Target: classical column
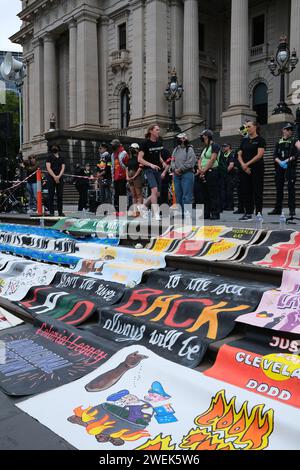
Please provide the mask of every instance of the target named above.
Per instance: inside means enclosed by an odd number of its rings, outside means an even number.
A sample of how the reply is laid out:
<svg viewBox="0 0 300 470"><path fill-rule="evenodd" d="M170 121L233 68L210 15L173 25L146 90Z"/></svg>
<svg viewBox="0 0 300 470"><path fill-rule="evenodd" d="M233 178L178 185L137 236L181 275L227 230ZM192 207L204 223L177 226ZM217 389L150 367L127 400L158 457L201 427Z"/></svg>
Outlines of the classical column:
<svg viewBox="0 0 300 470"><path fill-rule="evenodd" d="M30 104L30 83L32 80L32 71L33 55L24 57L24 62L26 66L26 75L24 79L23 87L22 91L23 95L23 143L28 143L30 140L30 118L29 114Z"/></svg>
<svg viewBox="0 0 300 470"><path fill-rule="evenodd" d="M69 24L69 127L75 126L77 122L77 56L77 26L76 21L72 20Z"/></svg>
<svg viewBox="0 0 300 470"><path fill-rule="evenodd" d="M98 57L97 16L90 12L81 12L76 16L77 24L77 129L99 129L99 78Z"/></svg>
<svg viewBox="0 0 300 470"><path fill-rule="evenodd" d="M43 94L43 45L40 39L38 37L32 41L34 53L34 65L33 78L30 96L30 121L32 122L32 126L31 135L34 137L41 136L44 130L44 118L43 111L44 107Z"/></svg>
<svg viewBox="0 0 300 470"><path fill-rule="evenodd" d="M248 5L248 0L232 0L231 7L231 39L230 70L230 103L228 111L223 114L223 128L220 135L237 134L239 126L247 119L255 120L256 114L250 108L249 104L248 85L249 49L249 28Z"/></svg>
<svg viewBox="0 0 300 470"><path fill-rule="evenodd" d="M199 117L199 61L198 38L199 30L198 7L198 0L185 0L184 5L184 22L183 45L183 86L184 90L183 97L183 111L184 117Z"/></svg>
<svg viewBox="0 0 300 470"><path fill-rule="evenodd" d="M132 83L131 106L131 125L134 120L142 120L144 113L144 52L145 48L144 41L144 8L142 0L134 0L131 2L132 22L134 26L132 33L133 34L132 47Z"/></svg>
<svg viewBox="0 0 300 470"><path fill-rule="evenodd" d="M109 18L106 16L102 16L99 25L99 29L100 47L98 48L99 56L99 80L101 84L101 87L99 87L99 112L100 122L101 126L108 127L108 120L109 116L108 107L108 82L107 78L108 56L108 32Z"/></svg>
<svg viewBox="0 0 300 470"><path fill-rule="evenodd" d="M164 120L168 123L167 108L167 104L163 94L168 82L168 62L167 39L167 6L165 0L146 0L146 7L147 22L146 35L146 87L146 110L145 117L149 118L149 122L160 120Z"/></svg>
<svg viewBox="0 0 300 470"><path fill-rule="evenodd" d="M300 57L300 30L299 26L300 22L300 0L291 0L291 13L290 36L290 47L292 52L295 47L297 54L297 56ZM293 102L293 94L300 88L299 84L295 84L294 81L299 80L300 72L299 73L300 66L299 62L295 70L289 77L290 84L289 105L297 104ZM298 100L300 95L296 93Z"/></svg>
<svg viewBox="0 0 300 470"><path fill-rule="evenodd" d="M178 80L181 84L183 81L183 40L182 42L183 34L183 19L184 17L182 4L180 0L171 0L170 6L171 10L171 66L176 68ZM182 114L182 108L183 100L181 99L176 102L176 115L179 116Z"/></svg>
<svg viewBox="0 0 300 470"><path fill-rule="evenodd" d="M57 99L57 72L56 68L55 45L55 39L49 34L44 37L44 128L46 133L50 127L50 118L51 114L54 114L56 121L56 127L58 123L58 117L57 110L58 112Z"/></svg>

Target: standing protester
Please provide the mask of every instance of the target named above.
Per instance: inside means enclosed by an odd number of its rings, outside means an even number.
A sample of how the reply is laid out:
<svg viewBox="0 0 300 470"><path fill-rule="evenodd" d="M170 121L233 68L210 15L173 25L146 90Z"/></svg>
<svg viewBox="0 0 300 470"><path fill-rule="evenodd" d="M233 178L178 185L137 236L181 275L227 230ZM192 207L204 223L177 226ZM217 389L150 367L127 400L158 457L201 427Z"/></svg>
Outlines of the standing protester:
<svg viewBox="0 0 300 470"><path fill-rule="evenodd" d="M218 164L221 147L213 142L213 132L210 130L205 130L200 134L200 139L205 145L198 163L198 167L197 176L199 177L200 185L199 189L202 194L204 206L204 219L219 220L220 218L219 173Z"/></svg>
<svg viewBox="0 0 300 470"><path fill-rule="evenodd" d="M161 185L161 168L162 166L165 170L167 166L163 160L161 154L163 147L159 139L160 129L157 124L154 124L149 127L145 136L145 141L141 144L140 151L138 155L138 160L141 165L143 165L146 177L151 190L151 194L145 203L146 207L151 204L155 219L160 220L158 201L160 195Z"/></svg>
<svg viewBox="0 0 300 470"><path fill-rule="evenodd" d="M165 147L162 148L161 155L162 159L165 163L165 167L161 173L161 188L159 200L159 204L168 204L169 206L170 200L170 195L169 191L171 182L172 184L172 179L170 174L169 171L171 163L171 152Z"/></svg>
<svg viewBox="0 0 300 470"><path fill-rule="evenodd" d="M26 162L25 160L25 165L26 175L28 178L26 183L26 187L29 197L29 208L28 212L29 214L35 212L37 207L37 203L36 199L37 193L37 181L36 172L39 166L37 162L36 157L32 155L28 157L28 161Z"/></svg>
<svg viewBox="0 0 300 470"><path fill-rule="evenodd" d="M182 214L189 212L185 205L192 205L193 201L194 173L194 169L196 161L196 157L193 148L190 144L185 133L182 133L177 136L177 145L174 150L172 156L171 168L174 175L174 184L175 188L176 202L181 206Z"/></svg>
<svg viewBox="0 0 300 470"><path fill-rule="evenodd" d="M241 166L240 173L240 180L242 196L245 206L245 213L243 217L238 220L242 221L253 221L253 212L255 204L256 215L262 214L263 206L264 170L264 163L263 159L266 147L266 140L259 135L259 125L255 122L250 121L245 124L248 132L248 137L243 139L238 154L238 158Z"/></svg>
<svg viewBox="0 0 300 470"><path fill-rule="evenodd" d="M221 196L221 206L223 210L228 211L234 211L234 190L237 184L236 178L235 159L236 161L235 153L232 149L231 144L225 143L222 147L223 150L220 159L219 166L220 172L220 176L222 180L221 189L222 187ZM220 163L222 160L222 168Z"/></svg>
<svg viewBox="0 0 300 470"><path fill-rule="evenodd" d="M99 147L98 152L97 174L98 184L100 191L100 195L101 203L112 204L112 199L111 186L112 184L111 157L108 151L108 146L106 143L102 143Z"/></svg>
<svg viewBox="0 0 300 470"><path fill-rule="evenodd" d="M119 212L119 198L122 196L126 197L127 195L126 167L129 159L128 155L121 143L118 139L114 139L111 143L112 149L111 162L112 174L114 186L114 205L116 212Z"/></svg>
<svg viewBox="0 0 300 470"><path fill-rule="evenodd" d="M134 143L130 146L128 165L126 171L127 179L132 197L133 212L132 215L134 217L139 216L138 207L143 204L143 185L144 181L142 173L142 169L138 161L139 145L140 144Z"/></svg>
<svg viewBox="0 0 300 470"><path fill-rule="evenodd" d="M90 168L90 164L86 163L84 167L85 168L80 168L78 172L78 178L76 178L75 185L76 188L79 193L78 210L79 211L86 211L88 206L88 193L90 185L90 179L92 175Z"/></svg>
<svg viewBox="0 0 300 470"><path fill-rule="evenodd" d="M296 207L295 198L296 169L298 152L293 137L294 128L293 124L289 123L282 128L282 138L277 143L275 147L273 157L274 157L275 173L276 195L276 200L275 209L268 214L271 215L279 215L282 213L282 209L284 192L284 185L286 180L288 184L288 205L290 213L290 216L294 216Z"/></svg>
<svg viewBox="0 0 300 470"><path fill-rule="evenodd" d="M63 176L65 169L65 162L64 158L59 155L60 147L57 145L53 145L50 150L50 153L46 161L46 167L48 174L48 204L50 216L54 216L54 197L56 192L57 200L57 208L59 216L64 216L63 211Z"/></svg>

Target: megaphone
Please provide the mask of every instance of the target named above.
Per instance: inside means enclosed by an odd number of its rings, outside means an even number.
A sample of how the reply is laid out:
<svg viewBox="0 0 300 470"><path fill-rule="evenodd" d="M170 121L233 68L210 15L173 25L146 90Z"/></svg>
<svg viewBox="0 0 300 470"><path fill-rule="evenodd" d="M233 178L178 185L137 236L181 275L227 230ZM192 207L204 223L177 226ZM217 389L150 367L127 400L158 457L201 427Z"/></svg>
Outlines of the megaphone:
<svg viewBox="0 0 300 470"><path fill-rule="evenodd" d="M11 52L8 52L5 56L4 60L1 65L0 67L0 71L3 79L6 81L21 79L24 77L24 73L25 67L23 63L17 60L13 57Z"/></svg>

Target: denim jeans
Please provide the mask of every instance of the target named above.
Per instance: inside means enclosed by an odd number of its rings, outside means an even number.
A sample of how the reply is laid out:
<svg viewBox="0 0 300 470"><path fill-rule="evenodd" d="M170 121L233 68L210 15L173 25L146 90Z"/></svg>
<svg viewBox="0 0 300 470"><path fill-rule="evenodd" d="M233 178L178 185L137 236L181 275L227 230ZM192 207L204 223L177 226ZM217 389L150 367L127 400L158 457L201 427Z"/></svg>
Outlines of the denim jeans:
<svg viewBox="0 0 300 470"><path fill-rule="evenodd" d="M175 188L176 200L177 204L181 205L184 214L184 205L191 205L193 202L194 175L192 171L187 171L189 172L184 173L180 176L174 175L174 184Z"/></svg>
<svg viewBox="0 0 300 470"><path fill-rule="evenodd" d="M36 210L36 205L37 187L37 183L28 183L27 181L26 186L26 187L29 197L29 209L32 210Z"/></svg>

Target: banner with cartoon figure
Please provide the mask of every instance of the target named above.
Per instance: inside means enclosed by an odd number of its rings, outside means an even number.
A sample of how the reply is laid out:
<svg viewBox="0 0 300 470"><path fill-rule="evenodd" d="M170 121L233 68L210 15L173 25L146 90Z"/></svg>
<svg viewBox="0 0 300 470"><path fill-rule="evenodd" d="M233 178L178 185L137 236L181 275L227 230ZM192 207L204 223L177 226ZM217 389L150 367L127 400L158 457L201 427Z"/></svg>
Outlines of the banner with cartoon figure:
<svg viewBox="0 0 300 470"><path fill-rule="evenodd" d="M50 286L44 286L32 287L25 299L18 303L21 307L33 316L44 314L54 319L62 321L67 324L76 326L88 320L94 315L96 315L95 321L98 321L98 314L100 307L111 305L119 301L123 295L123 288L118 284L106 281L104 282L82 276L75 275L70 273L57 273Z"/></svg>
<svg viewBox="0 0 300 470"><path fill-rule="evenodd" d="M205 375L219 379L266 397L300 408L300 341L299 336L281 332L273 332L251 328L247 330L247 337L222 346L219 351L216 361L212 368L206 371Z"/></svg>
<svg viewBox="0 0 300 470"><path fill-rule="evenodd" d="M142 344L165 358L190 367L196 367L202 360L208 344L226 337L233 330L235 323L235 318L243 312L250 312L257 305L265 288L257 283L216 276L177 271L166 271L162 270L145 274L145 283L134 288L126 290L121 302L110 307L102 308L98 324L90 324L86 327L95 334L117 343L134 344Z"/></svg>
<svg viewBox="0 0 300 470"><path fill-rule="evenodd" d="M255 311L242 316L236 319L238 322L274 330L290 332L300 334L300 273L293 271L283 271L282 283L279 289L267 290L264 294L259 305Z"/></svg>
<svg viewBox="0 0 300 470"><path fill-rule="evenodd" d="M41 315L35 321L35 325L18 326L10 330L0 332L0 341L5 350L5 360L0 362L0 387L6 394L18 396L40 393L73 381L93 370L108 359L116 350L113 344L101 339L101 341L89 334L55 321Z"/></svg>
<svg viewBox="0 0 300 470"><path fill-rule="evenodd" d="M251 450L300 449L298 433L300 429L300 411L296 408L251 393L163 359L143 346L126 348L119 351L103 365L88 375L73 383L17 404L19 408L50 429L78 449L102 451L125 450L163 451L172 450Z"/></svg>
<svg viewBox="0 0 300 470"><path fill-rule="evenodd" d="M98 279L121 283L125 285L132 286L141 282L143 274L148 270L164 268L166 265L165 254L144 249L138 249L122 247L117 247L99 246L100 250L98 254L99 260L88 260L90 259L81 260L77 265L75 271L82 275L84 274Z"/></svg>

